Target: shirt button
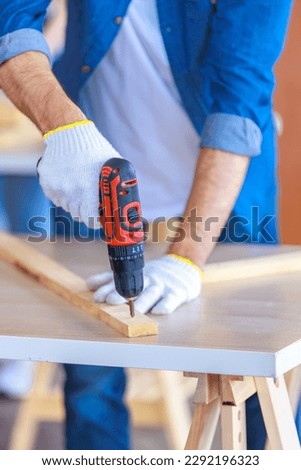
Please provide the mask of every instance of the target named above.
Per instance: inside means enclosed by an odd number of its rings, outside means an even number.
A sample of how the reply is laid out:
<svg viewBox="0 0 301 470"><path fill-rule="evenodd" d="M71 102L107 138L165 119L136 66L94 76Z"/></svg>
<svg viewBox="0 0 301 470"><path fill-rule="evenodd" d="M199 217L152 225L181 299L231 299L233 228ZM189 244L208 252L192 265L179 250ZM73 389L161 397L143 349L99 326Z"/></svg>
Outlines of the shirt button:
<svg viewBox="0 0 301 470"><path fill-rule="evenodd" d="M119 16L118 16L114 18L114 23L117 25L121 24L123 20L123 17Z"/></svg>
<svg viewBox="0 0 301 470"><path fill-rule="evenodd" d="M81 68L82 73L87 74L91 71L91 67L87 65L83 65Z"/></svg>
<svg viewBox="0 0 301 470"><path fill-rule="evenodd" d="M172 28L170 26L166 26L165 30L167 31L165 32L169 32L167 33L171 32Z"/></svg>

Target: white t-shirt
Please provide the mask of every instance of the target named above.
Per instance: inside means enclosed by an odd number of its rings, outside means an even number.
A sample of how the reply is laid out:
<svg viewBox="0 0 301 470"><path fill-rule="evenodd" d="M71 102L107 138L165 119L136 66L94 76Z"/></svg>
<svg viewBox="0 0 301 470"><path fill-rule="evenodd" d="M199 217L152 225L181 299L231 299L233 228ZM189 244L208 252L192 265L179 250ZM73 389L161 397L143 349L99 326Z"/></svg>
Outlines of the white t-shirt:
<svg viewBox="0 0 301 470"><path fill-rule="evenodd" d="M131 161L136 166L143 216L151 220L160 216L168 217L182 215L191 188L195 166L199 152L200 139L182 105L170 68L160 31L155 0L132 0L119 32L110 49L82 90L80 98L81 104L88 117L93 119L99 129L123 157Z"/></svg>

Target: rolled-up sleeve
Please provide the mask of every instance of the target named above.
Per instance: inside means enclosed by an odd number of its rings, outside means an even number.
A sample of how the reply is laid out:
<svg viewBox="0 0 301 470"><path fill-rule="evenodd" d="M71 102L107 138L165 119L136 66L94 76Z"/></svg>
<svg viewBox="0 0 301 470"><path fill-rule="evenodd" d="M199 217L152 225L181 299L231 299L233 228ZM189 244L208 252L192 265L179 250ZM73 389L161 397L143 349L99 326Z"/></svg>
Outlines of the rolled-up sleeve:
<svg viewBox="0 0 301 470"><path fill-rule="evenodd" d="M23 0L0 0L0 64L24 52L31 51L37 51L47 55L51 63L51 56L47 42L43 35L43 25L50 0L37 0L33 1Z"/></svg>
<svg viewBox="0 0 301 470"><path fill-rule="evenodd" d="M292 4L291 0L216 0L210 28L209 38L203 63L203 98L207 115L202 131L201 138L202 146L219 149L248 156L257 156L261 150L262 132L271 115L272 99L274 84L273 67L283 48Z"/></svg>

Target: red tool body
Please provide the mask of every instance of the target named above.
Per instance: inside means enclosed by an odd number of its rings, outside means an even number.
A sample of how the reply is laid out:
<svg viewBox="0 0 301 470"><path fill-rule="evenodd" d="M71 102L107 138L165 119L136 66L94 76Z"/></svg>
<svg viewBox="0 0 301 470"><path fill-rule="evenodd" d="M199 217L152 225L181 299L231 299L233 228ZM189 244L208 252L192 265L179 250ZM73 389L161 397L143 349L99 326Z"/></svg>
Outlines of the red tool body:
<svg viewBox="0 0 301 470"><path fill-rule="evenodd" d="M131 316L134 316L133 301L143 290L143 270L144 264L143 235L143 226L136 174L133 166L129 161L119 158L111 158L104 163L101 170L99 184L99 212L100 218L105 234L105 240L107 244L110 263L114 276L115 286L118 293L130 302Z"/></svg>

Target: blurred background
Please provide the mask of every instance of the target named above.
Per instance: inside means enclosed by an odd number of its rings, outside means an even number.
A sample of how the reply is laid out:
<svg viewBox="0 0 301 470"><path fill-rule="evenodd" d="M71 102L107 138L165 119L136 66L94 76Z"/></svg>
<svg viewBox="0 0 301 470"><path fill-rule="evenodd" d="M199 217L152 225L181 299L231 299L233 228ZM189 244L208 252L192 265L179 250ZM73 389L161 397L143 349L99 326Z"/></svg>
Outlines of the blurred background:
<svg viewBox="0 0 301 470"><path fill-rule="evenodd" d="M282 242L290 244L301 244L301 221L300 217L301 197L301 189L300 185L301 173L301 161L299 136L301 135L301 64L297 45L300 44L301 38L300 19L301 21L301 1L295 1L284 52L276 66L276 71L275 110L281 114L283 125L283 132L279 140L279 173L281 193L280 194L280 218Z"/></svg>
<svg viewBox="0 0 301 470"><path fill-rule="evenodd" d="M24 367L22 372L22 363L10 370L8 382L12 383L12 377L18 377L17 388L10 391L8 384L1 381L1 367L5 368L5 363L0 364L0 433L0 449L19 448L14 446L29 445L37 449L64 449L63 434L63 415L61 387L62 376L59 368L47 365ZM280 218L280 225L282 244L301 244L301 152L299 142L301 134L301 67L298 46L301 36L300 22L301 16L301 1L295 1L285 49L275 69L276 79L276 87L274 100L280 129L279 142ZM47 218L44 228L50 235L49 212L50 204L44 196L39 186L36 174L36 163L41 154L43 146L40 134L33 124L13 107L0 90L0 228L17 232L27 232L27 221L31 214ZM164 404L164 378L153 374L143 375L142 371L129 371L131 378L128 400L135 414L133 425L133 446L137 449L161 449L176 448L183 435L172 435L170 418ZM53 54L59 54L64 38L64 27L66 20L64 1L54 0L49 13L45 33ZM184 384L180 375L173 375L172 380L179 384L180 394L176 404L184 433L191 410L190 406L194 383ZM144 385L142 390L137 394L137 383ZM149 412L146 417L143 413L148 405ZM218 435L215 444L218 448Z"/></svg>
<svg viewBox="0 0 301 470"><path fill-rule="evenodd" d="M298 45L301 38L300 22L301 16L301 1L295 1L286 43L284 51L275 68L276 84L274 99L274 108L279 119L281 134L279 138L279 169L280 191L280 225L282 242L289 244L301 244L301 219L299 215L301 200L300 180L301 176L301 162L299 146L299 137L301 133L301 65L298 55ZM42 144L40 135L36 128L8 102L0 89L0 226L19 230L22 222L15 220L14 208L24 199L16 194L15 187L10 191L16 198L10 197L5 194L4 187L15 185L21 190L20 183L34 186L37 182L35 171L36 162L42 152ZM59 54L64 40L64 29L66 21L65 0L53 0L49 13L45 33L53 55ZM37 193L35 200L41 213L46 210L48 203L43 200L43 196L36 188ZM12 176L26 176L26 179L10 178ZM26 198L27 188L22 195Z"/></svg>

